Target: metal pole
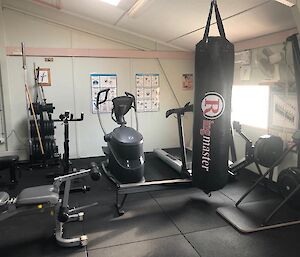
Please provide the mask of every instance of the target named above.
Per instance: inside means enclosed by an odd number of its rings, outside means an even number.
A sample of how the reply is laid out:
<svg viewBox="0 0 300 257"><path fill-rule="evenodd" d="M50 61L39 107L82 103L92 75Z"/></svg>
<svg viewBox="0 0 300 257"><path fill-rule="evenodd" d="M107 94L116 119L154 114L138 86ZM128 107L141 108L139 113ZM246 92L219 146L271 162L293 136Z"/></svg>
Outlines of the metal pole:
<svg viewBox="0 0 300 257"><path fill-rule="evenodd" d="M267 224L277 211L290 199L291 199L291 198L300 188L300 184L298 184L298 186L283 200L270 214L264 221L264 224Z"/></svg>
<svg viewBox="0 0 300 257"><path fill-rule="evenodd" d="M180 148L182 165L181 170L182 172L186 172L187 170L187 158L185 144L184 133L184 129L182 121L182 117L181 113L177 113L178 131L179 132Z"/></svg>
<svg viewBox="0 0 300 257"><path fill-rule="evenodd" d="M25 49L25 45L23 41L21 44L22 53L22 57L24 74L24 79L25 91L27 98L27 104L26 108L28 108L28 101L32 113L36 129L39 143L40 149L43 156L44 154L44 150L41 138L40 131L38 125L35 111L33 107L31 95L27 84L27 71L26 60ZM31 138L30 133L30 126L29 129L29 139ZM29 123L29 118L28 121ZM31 149L30 150L31 152Z"/></svg>
<svg viewBox="0 0 300 257"><path fill-rule="evenodd" d="M30 157L32 154L32 144L30 128L30 116L28 108L29 106L29 101L26 93L25 91L26 106L25 108L27 112L27 131L28 137L29 149ZM22 41L21 45L22 57L22 63L23 63L22 67L24 71L24 80L26 84L27 78L27 72L26 61L25 50L25 45Z"/></svg>

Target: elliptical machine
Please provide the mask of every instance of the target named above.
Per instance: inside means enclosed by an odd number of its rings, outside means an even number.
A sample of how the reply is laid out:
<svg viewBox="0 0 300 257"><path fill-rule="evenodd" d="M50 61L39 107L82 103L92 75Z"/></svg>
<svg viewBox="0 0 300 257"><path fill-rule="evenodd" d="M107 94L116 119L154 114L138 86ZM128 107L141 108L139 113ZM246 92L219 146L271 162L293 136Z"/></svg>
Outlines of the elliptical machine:
<svg viewBox="0 0 300 257"><path fill-rule="evenodd" d="M108 158L107 163L105 168L120 182L125 184L128 183L135 183L144 182L144 164L145 158L143 150L143 136L138 131L138 124L136 102L135 97L126 91L124 96L115 97L112 101L113 105L111 113L111 117L120 127L115 128L111 133L107 133L102 123L100 111L100 105L106 102L108 97L109 89L105 89L98 92L96 103L97 111L99 122L104 134L104 139L107 143L107 147L102 147L103 151ZM136 119L136 129L126 126L127 122L125 120L124 116L128 113L131 108L134 110Z"/></svg>
<svg viewBox="0 0 300 257"><path fill-rule="evenodd" d="M107 101L109 89L104 89L99 92L97 96L96 104L99 121L104 134L104 139L107 143L107 147L102 147L107 159L100 164L104 173L113 185L116 193L115 205L118 215L120 216L124 214L123 207L128 195L137 193L184 188L188 188L192 187L192 182L191 178L168 178L157 180L145 180L144 175L145 158L143 150L143 137L138 131L138 122L136 112L137 111L135 97L126 91L124 96L117 97L112 99L113 106L111 114L112 119L120 126L116 128L110 133L106 133L102 123L100 111L100 105ZM124 117L132 107L134 109L136 120L136 130L127 126Z"/></svg>

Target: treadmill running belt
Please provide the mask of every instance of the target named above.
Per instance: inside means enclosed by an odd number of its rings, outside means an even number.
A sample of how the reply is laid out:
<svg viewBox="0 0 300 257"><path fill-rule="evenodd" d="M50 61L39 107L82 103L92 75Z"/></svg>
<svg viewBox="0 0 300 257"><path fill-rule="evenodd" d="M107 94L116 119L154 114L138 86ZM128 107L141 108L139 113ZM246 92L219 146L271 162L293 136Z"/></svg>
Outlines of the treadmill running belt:
<svg viewBox="0 0 300 257"><path fill-rule="evenodd" d="M181 157L180 148L164 148L166 149L161 149L163 150L169 154L175 157L179 160L181 160ZM188 149L186 149L187 158L187 162L189 163L192 162L192 151Z"/></svg>
<svg viewBox="0 0 300 257"><path fill-rule="evenodd" d="M182 177L168 165L161 160L153 153L146 153L145 156L145 167L144 174L146 181L154 181L161 180L174 179L178 179Z"/></svg>

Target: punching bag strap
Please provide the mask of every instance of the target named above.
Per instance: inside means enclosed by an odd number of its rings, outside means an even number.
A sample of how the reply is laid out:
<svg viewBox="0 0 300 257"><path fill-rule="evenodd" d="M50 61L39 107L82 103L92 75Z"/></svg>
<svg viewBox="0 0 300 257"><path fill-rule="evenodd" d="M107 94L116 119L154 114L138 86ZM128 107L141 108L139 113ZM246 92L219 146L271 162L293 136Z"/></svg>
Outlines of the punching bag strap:
<svg viewBox="0 0 300 257"><path fill-rule="evenodd" d="M216 1L215 2L215 12L218 28L219 32L221 37L226 38L225 32L221 16L220 15Z"/></svg>
<svg viewBox="0 0 300 257"><path fill-rule="evenodd" d="M220 14L218 9L216 0L212 0L208 18L203 39L206 43L209 35L209 32L211 21L212 12L214 7L215 7L215 12L218 29L219 32L221 37L226 38L226 37L222 21Z"/></svg>

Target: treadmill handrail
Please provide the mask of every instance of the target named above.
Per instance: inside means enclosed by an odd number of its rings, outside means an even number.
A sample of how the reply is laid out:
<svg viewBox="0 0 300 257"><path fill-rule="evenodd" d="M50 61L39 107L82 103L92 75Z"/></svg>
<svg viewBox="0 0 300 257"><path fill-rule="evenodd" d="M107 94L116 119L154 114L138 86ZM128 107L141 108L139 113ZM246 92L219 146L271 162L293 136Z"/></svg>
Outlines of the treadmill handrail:
<svg viewBox="0 0 300 257"><path fill-rule="evenodd" d="M183 115L187 112L193 112L193 104L189 104L191 103L189 102L187 103L186 103L184 107L176 108L167 110L166 113L166 118L167 118L172 114Z"/></svg>

